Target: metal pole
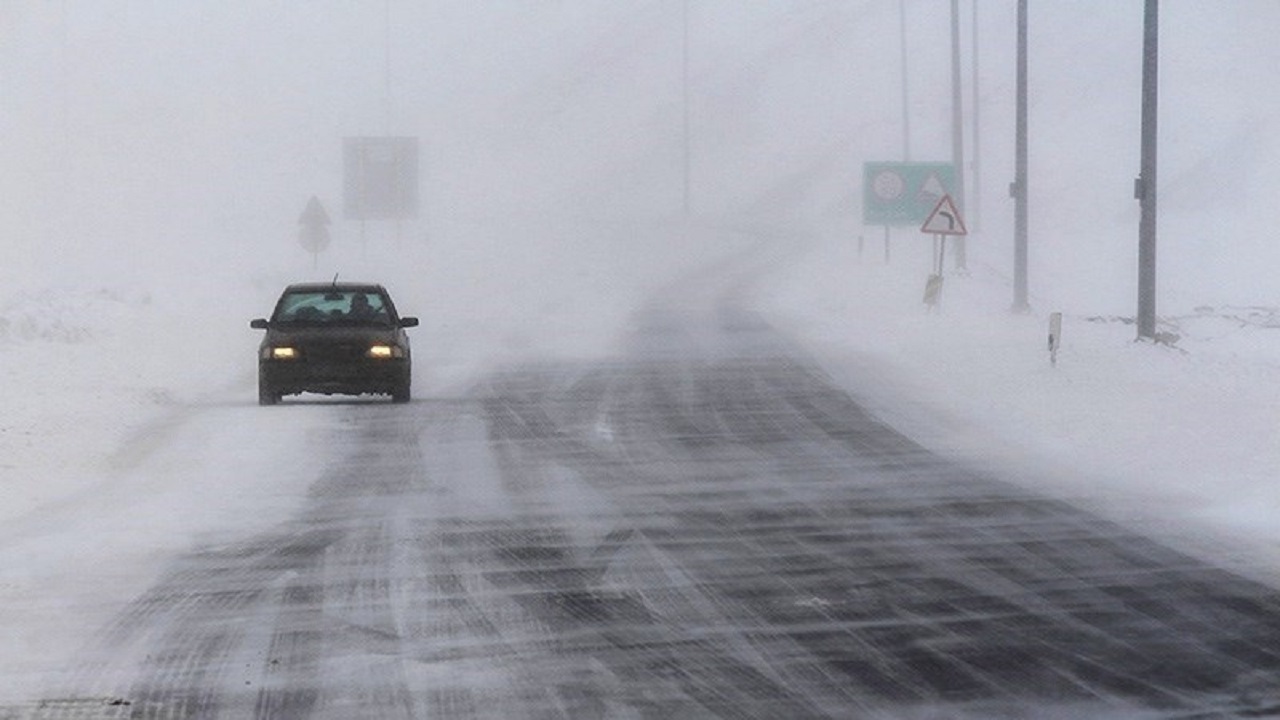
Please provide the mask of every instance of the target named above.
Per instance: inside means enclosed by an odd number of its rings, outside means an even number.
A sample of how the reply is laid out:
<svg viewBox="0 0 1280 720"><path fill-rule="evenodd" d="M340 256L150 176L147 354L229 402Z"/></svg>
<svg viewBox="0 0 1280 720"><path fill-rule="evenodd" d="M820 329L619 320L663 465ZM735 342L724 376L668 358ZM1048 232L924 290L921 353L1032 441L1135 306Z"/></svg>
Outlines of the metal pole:
<svg viewBox="0 0 1280 720"><path fill-rule="evenodd" d="M1015 177L1009 191L1015 200L1014 298L1012 308L1013 312L1026 312L1030 310L1028 299L1028 77L1027 0L1018 0L1017 17L1016 106Z"/></svg>
<svg viewBox="0 0 1280 720"><path fill-rule="evenodd" d="M683 138L683 211L687 218L691 212L691 155L689 69L690 0L684 0L683 5L682 71Z"/></svg>
<svg viewBox="0 0 1280 720"><path fill-rule="evenodd" d="M900 21L901 79L902 123L903 143L903 161L911 161L909 93L908 72L907 28L905 0L899 0Z"/></svg>
<svg viewBox="0 0 1280 720"><path fill-rule="evenodd" d="M1138 304L1137 318L1138 338L1154 340L1156 336L1156 277L1157 165L1158 47L1158 0L1145 0L1144 27L1141 133L1141 173L1136 184L1135 193L1140 202Z"/></svg>
<svg viewBox="0 0 1280 720"><path fill-rule="evenodd" d="M384 7L384 43L385 53L384 76L384 127L387 135L390 135L391 129L392 102L391 57L391 0L386 0Z"/></svg>
<svg viewBox="0 0 1280 720"><path fill-rule="evenodd" d="M972 40L971 44L972 92L971 113L973 121L973 139L972 162L973 181L970 188L972 201L968 206L967 227L972 232L977 232L979 228L981 206L980 137L979 28L978 0L972 0Z"/></svg>
<svg viewBox="0 0 1280 720"><path fill-rule="evenodd" d="M953 190L953 199L963 215L965 211L964 174L965 176L962 96L960 58L960 40L958 0L951 0L951 31L952 129L952 145L953 165L955 169L956 186ZM967 268L966 248L963 237L959 237L956 244L956 268L963 271Z"/></svg>

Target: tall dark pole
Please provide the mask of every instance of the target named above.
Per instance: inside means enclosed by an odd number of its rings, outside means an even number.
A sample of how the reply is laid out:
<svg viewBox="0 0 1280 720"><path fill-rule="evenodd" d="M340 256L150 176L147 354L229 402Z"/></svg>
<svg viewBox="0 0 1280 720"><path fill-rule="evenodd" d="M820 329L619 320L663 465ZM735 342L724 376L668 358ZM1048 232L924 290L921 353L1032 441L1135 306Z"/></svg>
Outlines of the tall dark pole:
<svg viewBox="0 0 1280 720"><path fill-rule="evenodd" d="M1010 189L1015 201L1014 296L1012 308L1014 312L1025 312L1030 309L1028 298L1028 77L1027 0L1018 0L1017 21L1015 177Z"/></svg>
<svg viewBox="0 0 1280 720"><path fill-rule="evenodd" d="M973 0L972 5L971 49L971 112L973 128L972 163L972 182L969 187L970 202L967 207L967 226L970 231L976 233L979 229L981 205L981 172L980 161L981 157L980 146L981 139L980 110L979 27L978 0Z"/></svg>
<svg viewBox="0 0 1280 720"><path fill-rule="evenodd" d="M1156 278L1157 154L1158 60L1158 0L1145 0L1141 132L1141 174L1136 183L1135 192L1140 202L1138 305L1137 320L1138 338L1154 340L1156 336Z"/></svg>
<svg viewBox="0 0 1280 720"><path fill-rule="evenodd" d="M691 212L691 152L689 90L689 46L690 0L683 1L682 71L683 138L683 211L687 218Z"/></svg>
<svg viewBox="0 0 1280 720"><path fill-rule="evenodd" d="M391 53L391 0L386 0L384 4L384 48L385 52L384 61L384 127L386 134L390 136L391 128L392 104Z"/></svg>
<svg viewBox="0 0 1280 720"><path fill-rule="evenodd" d="M965 174L962 96L961 80L959 0L951 0L951 54L952 106L952 154L956 186L953 190L953 198L963 214L965 210L964 178ZM957 269L967 270L966 248L963 236L957 236L955 244Z"/></svg>
<svg viewBox="0 0 1280 720"><path fill-rule="evenodd" d="M907 30L906 10L905 6L906 0L899 0L901 66L901 98L903 153L903 160L907 162L911 161L910 115L909 100Z"/></svg>

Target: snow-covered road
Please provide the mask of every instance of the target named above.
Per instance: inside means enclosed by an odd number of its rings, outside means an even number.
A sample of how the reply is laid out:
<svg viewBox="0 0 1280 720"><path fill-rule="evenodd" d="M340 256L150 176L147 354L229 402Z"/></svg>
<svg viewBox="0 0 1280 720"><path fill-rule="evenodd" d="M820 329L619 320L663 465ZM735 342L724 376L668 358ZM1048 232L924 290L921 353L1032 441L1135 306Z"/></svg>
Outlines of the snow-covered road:
<svg viewBox="0 0 1280 720"><path fill-rule="evenodd" d="M211 407L173 418L131 462L192 469L207 486L221 477L263 476L261 495L223 498L213 486L184 501L192 509L255 513L255 520L206 518L206 532L154 566L145 591L123 603L90 589L123 584L110 564L47 563L76 573L66 591L102 622L65 666L42 677L43 717L915 717L1111 717L1218 710L1275 710L1275 687L1258 681L1280 670L1280 594L1070 506L938 456L871 416L802 351L749 311L721 307L690 321L668 311L644 315L631 352L604 360L517 365L494 372L453 398L426 398L406 405L299 400L279 408ZM160 487L120 488L121 497L153 499L154 506L122 507L84 493L30 541L47 543L60 526L106 538L129 534L128 519L183 508ZM262 468L264 442L309 465ZM5 545L10 554L27 547L20 536Z"/></svg>

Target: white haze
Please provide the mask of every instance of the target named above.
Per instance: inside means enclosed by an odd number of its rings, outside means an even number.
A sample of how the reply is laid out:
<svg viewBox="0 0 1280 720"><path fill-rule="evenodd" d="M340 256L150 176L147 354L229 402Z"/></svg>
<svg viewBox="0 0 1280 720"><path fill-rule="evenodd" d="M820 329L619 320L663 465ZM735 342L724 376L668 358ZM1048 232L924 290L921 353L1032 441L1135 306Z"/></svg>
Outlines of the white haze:
<svg viewBox="0 0 1280 720"><path fill-rule="evenodd" d="M169 559L203 536L240 536L285 518L320 460L306 455L312 433L334 432L335 414L259 412L254 403L251 317L267 313L283 282L342 276L387 282L402 310L423 317L415 336L415 393L424 400L446 396L493 363L545 354L605 353L651 297L696 304L749 278L753 300L885 414L939 447L1185 543L1243 532L1247 547L1217 559L1277 578L1280 351L1275 275L1280 253L1271 230L1280 184L1278 3L1273 0L1167 0L1162 4L1160 310L1183 336L1179 349L1134 344L1132 327L1111 319L1135 314L1141 2L1031 2L1031 315L1010 315L1014 0L981 1L981 203L968 208L971 278L949 278L942 314L925 315L919 301L930 252L918 232L895 230L893 266L879 264L881 229L860 226L861 163L902 158L898 0L689 0L692 220L682 218L682 0L423 2L6 1L0 15L0 382L6 403L0 429L0 701L30 697L34 679L59 667ZM341 219L341 138L389 133L421 138L423 215L414 222L358 224ZM950 152L949 26L946 0L908 0L912 159L948 160ZM297 217L315 194L333 215L333 247L315 259L297 244ZM1067 314L1066 344L1054 370L1042 351L1045 312ZM962 1L966 59L971 3Z"/></svg>
<svg viewBox="0 0 1280 720"><path fill-rule="evenodd" d="M422 139L423 218L395 229L377 222L364 229L368 257L423 243L491 270L526 256L575 256L605 227L626 229L594 250L606 265L614 254L643 253L660 229L646 225L679 214L682 201L682 0L640 2L318 3L16 2L0 12L0 70L8 99L0 113L0 222L5 235L2 277L7 287L39 287L49 282L136 283L190 289L194 278L209 278L216 287L265 272L324 275L348 269L340 246L313 265L294 240L297 215L313 193L340 219L342 136L392 133ZM861 162L902 157L897 2L742 2L690 0L689 88L694 212L712 223L774 218L859 233ZM1280 7L1267 0L1164 3L1162 28L1161 308L1181 311L1200 304L1269 302L1275 256L1270 214L1280 186L1272 161L1280 150L1280 88L1273 80ZM1031 12L1032 291L1091 313L1133 314L1137 208L1130 191L1138 168L1141 4L1098 1L1036 5ZM980 261L1008 268L1011 206L1003 191L1012 176L1013 1L981 3L981 204L970 212L980 231L971 243ZM907 2L913 160L950 158L947 2ZM477 302L506 305L516 298L476 277ZM360 245L360 226L341 221L333 228L339 246ZM572 282L546 263L541 283ZM967 10L962 35L968 57L971 38ZM474 242L476 232L502 237L492 243ZM580 230L566 242L566 221Z"/></svg>

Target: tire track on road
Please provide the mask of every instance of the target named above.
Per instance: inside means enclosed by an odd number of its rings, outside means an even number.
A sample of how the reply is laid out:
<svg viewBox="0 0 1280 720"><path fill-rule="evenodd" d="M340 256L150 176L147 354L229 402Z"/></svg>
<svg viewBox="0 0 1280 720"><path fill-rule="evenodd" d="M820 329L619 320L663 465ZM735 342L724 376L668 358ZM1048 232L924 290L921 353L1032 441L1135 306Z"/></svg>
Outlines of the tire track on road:
<svg viewBox="0 0 1280 720"><path fill-rule="evenodd" d="M1054 696L1099 713L1107 707L1197 711L1251 702L1233 698L1259 668L1280 668L1280 603L1275 592L1206 565L1069 506L948 465L867 415L816 372L792 361L773 363L753 359L751 363L611 366L584 373L572 409L529 392L530 378L522 377L522 400L503 411L520 416L522 446L546 463L561 463L609 494L632 527L638 540L650 543L696 586L699 599L754 637L783 637L787 642L761 652L773 677L820 677L806 691L820 698L835 671L867 698L887 704L1033 702ZM679 595L651 587L645 608L657 619L665 602L682 605ZM677 368L694 379L661 377ZM876 598L860 605L848 600L861 594ZM549 378L547 396L563 391ZM838 704L841 692L825 690Z"/></svg>
<svg viewBox="0 0 1280 720"><path fill-rule="evenodd" d="M419 460L411 426L401 435L396 422L381 421L365 407L351 408L371 423L362 431L365 450L337 466L313 486L309 507L286 531L188 555L102 633L96 655L108 658L79 672L86 688L101 683L92 676L121 678L111 694L128 700L135 718L306 717L322 708L349 707L345 717L413 717L407 681L399 669L401 651L392 597L393 573L390 551L403 524L397 520L412 509ZM387 459L391 472L368 474L370 453Z"/></svg>
<svg viewBox="0 0 1280 720"><path fill-rule="evenodd" d="M337 459L313 485L303 512L279 531L184 556L109 626L78 676L101 697L121 697L137 718L369 718L966 717L1265 716L1280 711L1280 595L1125 531L1068 505L950 464L879 422L813 367L782 352L776 336L753 343L769 352L741 357L720 337L714 354L681 356L674 330L648 359L516 368L491 377L462 402L343 406L340 418L352 437L324 449ZM730 313L737 333L767 333L767 328Z"/></svg>

